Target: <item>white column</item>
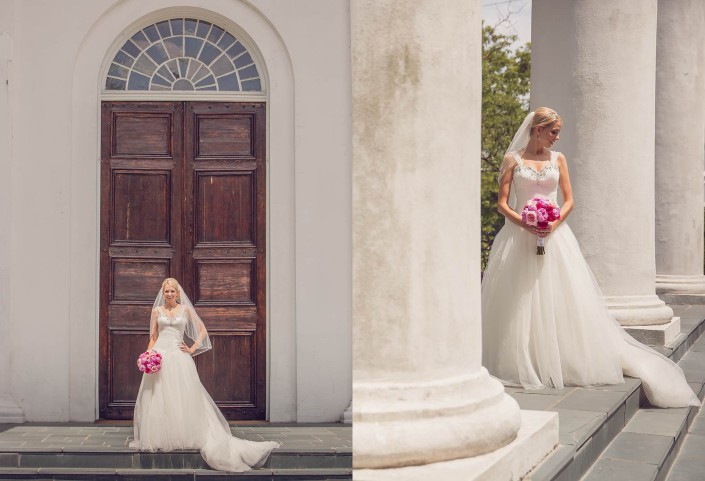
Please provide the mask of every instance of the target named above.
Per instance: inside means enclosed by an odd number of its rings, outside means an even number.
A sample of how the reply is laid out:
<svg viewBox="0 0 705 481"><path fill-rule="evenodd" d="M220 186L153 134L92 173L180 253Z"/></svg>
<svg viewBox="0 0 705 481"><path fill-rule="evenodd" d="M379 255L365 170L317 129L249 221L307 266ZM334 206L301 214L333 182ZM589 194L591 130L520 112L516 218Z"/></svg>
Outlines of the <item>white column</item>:
<svg viewBox="0 0 705 481"><path fill-rule="evenodd" d="M554 147L567 155L576 206L568 221L615 317L624 326L673 324L673 310L655 295L654 167L656 28L657 0L543 0L532 5L532 57L531 100L532 108L544 105L552 107L563 117L564 125L560 142Z"/></svg>
<svg viewBox="0 0 705 481"><path fill-rule="evenodd" d="M0 32L0 207L0 264L0 423L15 423L24 422L24 415L12 397L10 381L12 339L11 328L11 293L10 270L11 242L11 195L12 121L9 88L9 63L11 58L12 44L10 36L6 33Z"/></svg>
<svg viewBox="0 0 705 481"><path fill-rule="evenodd" d="M487 453L513 441L520 426L520 409L481 365L480 254L480 210L481 14L479 1L445 0L441 9L436 0L352 0L351 5L353 101L353 448L354 468L376 468L423 464Z"/></svg>
<svg viewBox="0 0 705 481"><path fill-rule="evenodd" d="M705 153L705 29L705 3L701 0L659 0L656 77L656 282L657 293L696 293L705 296L705 278L703 271L703 163Z"/></svg>

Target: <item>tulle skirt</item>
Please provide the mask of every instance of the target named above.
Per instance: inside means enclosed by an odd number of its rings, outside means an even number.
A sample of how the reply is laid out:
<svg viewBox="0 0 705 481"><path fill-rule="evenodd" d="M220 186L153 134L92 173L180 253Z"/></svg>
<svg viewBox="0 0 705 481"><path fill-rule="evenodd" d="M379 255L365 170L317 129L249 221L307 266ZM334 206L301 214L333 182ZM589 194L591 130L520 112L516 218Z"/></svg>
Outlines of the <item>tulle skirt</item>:
<svg viewBox="0 0 705 481"><path fill-rule="evenodd" d="M648 398L653 405L669 408L700 404L686 381L682 371L677 365L652 349L639 343L626 333L608 311L593 275L579 248L578 242L567 224L563 223L546 239L545 255L536 255L536 236L509 221L496 236L482 283L483 363L490 373L508 385L522 386L527 389L538 389L543 387L590 386L623 383L623 374L641 378Z"/></svg>
<svg viewBox="0 0 705 481"><path fill-rule="evenodd" d="M154 348L163 355L161 371L144 375L137 398L134 413L134 440L129 447L149 451L170 451L178 449L199 449L207 464L217 470L237 472L246 471L263 463L271 451L280 446L276 441L258 442L240 439L231 435L228 423L201 383L192 356L178 350L164 350Z"/></svg>

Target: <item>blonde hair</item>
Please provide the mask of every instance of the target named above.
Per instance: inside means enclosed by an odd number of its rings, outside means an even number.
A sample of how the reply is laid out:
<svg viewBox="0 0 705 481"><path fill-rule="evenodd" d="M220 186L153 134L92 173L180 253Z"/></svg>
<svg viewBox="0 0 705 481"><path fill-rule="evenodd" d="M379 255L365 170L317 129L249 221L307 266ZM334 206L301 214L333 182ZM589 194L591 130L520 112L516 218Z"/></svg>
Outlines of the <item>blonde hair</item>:
<svg viewBox="0 0 705 481"><path fill-rule="evenodd" d="M558 121L561 121L561 117L553 109L546 107L539 107L534 111L534 115L533 120L531 126L531 133L533 133L535 128L549 126Z"/></svg>
<svg viewBox="0 0 705 481"><path fill-rule="evenodd" d="M180 286L177 280L173 278L166 278L163 282L161 287L162 291L162 293L167 285L168 285L175 288L177 292L177 303L181 302L180 301Z"/></svg>

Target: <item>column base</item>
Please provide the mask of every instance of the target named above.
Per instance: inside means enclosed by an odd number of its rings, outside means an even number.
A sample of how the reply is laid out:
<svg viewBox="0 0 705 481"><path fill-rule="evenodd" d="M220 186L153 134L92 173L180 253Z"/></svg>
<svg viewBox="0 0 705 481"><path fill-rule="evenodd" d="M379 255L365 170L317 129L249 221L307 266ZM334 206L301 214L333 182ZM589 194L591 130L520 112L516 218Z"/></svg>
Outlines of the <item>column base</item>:
<svg viewBox="0 0 705 481"><path fill-rule="evenodd" d="M351 424L352 422L352 400L347 407L341 415L340 422L344 424Z"/></svg>
<svg viewBox="0 0 705 481"><path fill-rule="evenodd" d="M387 469L355 469L353 477L356 481L417 481L440 480L464 480L468 481L495 480L518 481L543 460L558 445L558 414L554 412L521 410L521 427L514 441L492 452L474 457L417 466Z"/></svg>
<svg viewBox="0 0 705 481"><path fill-rule="evenodd" d="M659 297L655 295L637 296L617 296L603 297L611 313L622 326L636 326L659 325L666 324L670 322L674 316L673 310L668 306Z"/></svg>
<svg viewBox="0 0 705 481"><path fill-rule="evenodd" d="M705 275L699 275L688 276L684 275L668 275L656 274L656 292L663 300L665 294L679 295L682 294L691 294L700 297L705 296Z"/></svg>
<svg viewBox="0 0 705 481"><path fill-rule="evenodd" d="M23 412L9 395L0 395L0 424L5 423L25 423L25 418Z"/></svg>
<svg viewBox="0 0 705 481"><path fill-rule="evenodd" d="M519 408L515 400L506 394L500 382L490 376L483 366L477 372L467 375L412 382L387 382L381 381L353 383L353 397L355 401L353 412L353 462L355 468L387 468L426 464L474 456L494 451L514 440L521 423Z"/></svg>
<svg viewBox="0 0 705 481"><path fill-rule="evenodd" d="M680 317L675 317L667 324L644 326L625 326L625 331L641 343L653 346L668 346L680 333L681 328Z"/></svg>

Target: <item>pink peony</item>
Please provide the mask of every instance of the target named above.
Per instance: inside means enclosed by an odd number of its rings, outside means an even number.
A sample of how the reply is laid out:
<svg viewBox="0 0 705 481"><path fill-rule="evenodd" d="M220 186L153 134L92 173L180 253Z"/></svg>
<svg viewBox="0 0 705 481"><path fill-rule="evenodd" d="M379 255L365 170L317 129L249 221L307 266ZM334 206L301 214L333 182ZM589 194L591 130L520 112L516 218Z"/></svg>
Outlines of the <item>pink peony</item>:
<svg viewBox="0 0 705 481"><path fill-rule="evenodd" d="M537 227L541 229L547 229L550 223L560 219L560 208L553 202L547 198L539 197L535 197L526 202L521 213L522 222L528 226ZM545 238L540 236L537 239L537 254L541 255L545 254Z"/></svg>
<svg viewBox="0 0 705 481"><path fill-rule="evenodd" d="M548 213L545 208L539 208L536 213L537 213L538 221L540 223L545 222L547 221L549 217Z"/></svg>
<svg viewBox="0 0 705 481"><path fill-rule="evenodd" d="M147 374L157 372L161 369L162 356L155 351L147 351L139 355L138 360L138 367L140 371Z"/></svg>
<svg viewBox="0 0 705 481"><path fill-rule="evenodd" d="M522 217L526 216L524 221L527 225L532 226L536 226L538 221L537 212L535 211L527 211L523 213Z"/></svg>

